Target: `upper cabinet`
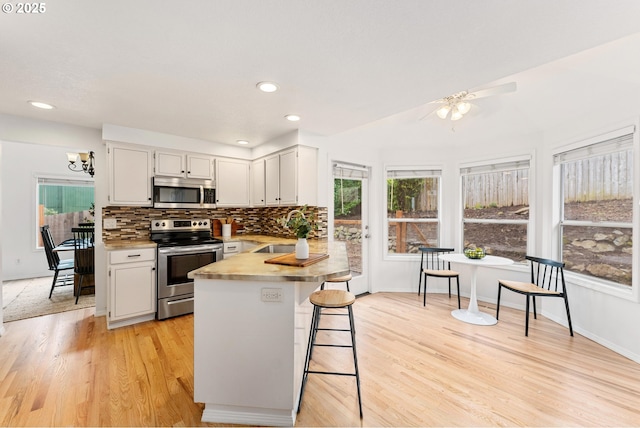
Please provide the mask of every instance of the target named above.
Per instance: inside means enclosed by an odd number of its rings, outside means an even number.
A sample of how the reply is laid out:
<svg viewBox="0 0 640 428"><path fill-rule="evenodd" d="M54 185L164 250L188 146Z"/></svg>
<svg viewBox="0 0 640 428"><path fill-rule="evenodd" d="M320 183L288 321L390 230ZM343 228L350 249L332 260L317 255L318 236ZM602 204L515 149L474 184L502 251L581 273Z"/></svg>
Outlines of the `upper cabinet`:
<svg viewBox="0 0 640 428"><path fill-rule="evenodd" d="M123 145L107 143L109 179L108 205L152 206L151 191L151 179L153 172L152 152L147 148L129 145Z"/></svg>
<svg viewBox="0 0 640 428"><path fill-rule="evenodd" d="M218 158L216 161L216 205L219 207L248 207L250 204L250 162L242 160Z"/></svg>
<svg viewBox="0 0 640 428"><path fill-rule="evenodd" d="M179 152L167 151L162 151L156 150L154 155L155 159L155 176L161 176L206 179L212 179L214 175L214 157L202 154L187 154Z"/></svg>
<svg viewBox="0 0 640 428"><path fill-rule="evenodd" d="M252 206L266 206L265 193L265 159L260 159L253 162L251 168L251 200Z"/></svg>
<svg viewBox="0 0 640 428"><path fill-rule="evenodd" d="M298 146L269 156L264 159L264 186L265 204L269 206L282 205L302 205L306 204L313 205L317 204L317 149L304 146ZM254 188L254 205L261 205L258 201L260 195L256 193L260 190ZM259 179L255 174L253 179L254 187Z"/></svg>

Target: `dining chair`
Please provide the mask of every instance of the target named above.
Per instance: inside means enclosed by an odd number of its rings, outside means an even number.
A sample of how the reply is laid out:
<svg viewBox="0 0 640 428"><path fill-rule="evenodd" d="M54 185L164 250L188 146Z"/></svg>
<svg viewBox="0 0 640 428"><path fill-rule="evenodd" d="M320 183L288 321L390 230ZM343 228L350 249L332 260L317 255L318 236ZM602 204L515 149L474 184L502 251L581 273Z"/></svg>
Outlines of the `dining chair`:
<svg viewBox="0 0 640 428"><path fill-rule="evenodd" d="M512 291L526 296L525 336L528 336L530 304L531 299L533 302L534 319L537 318L536 303L536 297L554 297L564 299L570 335L573 336L573 333L564 275L563 271L564 263L552 260L529 256L525 256L531 266L531 282L522 282L507 280L499 280L498 294L496 310L496 319L498 319L500 306L501 290L505 288Z"/></svg>
<svg viewBox="0 0 640 428"><path fill-rule="evenodd" d="M454 248L418 247L421 253L420 270L420 279L418 293L419 296L421 292L423 277L424 281L423 306L426 306L426 289L428 277L443 278L447 278L448 282L449 298L451 298L451 279L455 277L457 284L457 292L458 308L461 309L460 296L460 291L459 272L451 270L449 261L440 260L439 256L443 254L455 253Z"/></svg>
<svg viewBox="0 0 640 428"><path fill-rule="evenodd" d="M95 229L86 227L71 228L74 238L74 272L79 276L76 292L76 305L84 288L93 288L94 284L83 285L83 282L90 282L88 277L94 275L95 268L94 245L94 239Z"/></svg>
<svg viewBox="0 0 640 428"><path fill-rule="evenodd" d="M49 296L51 299L54 288L61 286L68 285L73 283L73 275L70 279L68 274L66 274L61 278L58 277L60 272L74 269L74 259L65 259L61 260L57 252L54 251L55 246L49 225L45 225L41 227L41 235L49 268L49 270L54 271L54 275Z"/></svg>

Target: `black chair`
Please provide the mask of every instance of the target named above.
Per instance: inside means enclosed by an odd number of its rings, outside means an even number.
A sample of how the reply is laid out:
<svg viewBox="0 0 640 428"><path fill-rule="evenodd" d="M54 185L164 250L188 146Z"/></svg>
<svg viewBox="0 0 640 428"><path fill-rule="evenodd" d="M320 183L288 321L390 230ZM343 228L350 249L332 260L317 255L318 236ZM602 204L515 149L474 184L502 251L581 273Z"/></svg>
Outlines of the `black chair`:
<svg viewBox="0 0 640 428"><path fill-rule="evenodd" d="M49 268L49 270L55 271L50 291L49 299L50 297L51 299L54 288L61 286L73 284L73 275L69 278L69 274L65 274L61 279L58 274L62 271L70 270L74 269L74 259L67 259L61 260L57 252L53 251L56 246L53 240L50 229L48 225L41 226L41 235Z"/></svg>
<svg viewBox="0 0 640 428"><path fill-rule="evenodd" d="M498 294L496 312L496 319L498 319L500 306L501 291L503 287L515 292L526 296L525 336L528 336L530 297L533 301L534 318L537 318L536 307L536 297L555 297L564 299L570 335L573 336L572 326L566 290L566 286L563 271L564 263L530 256L525 257L531 262L531 283L505 280L499 280Z"/></svg>
<svg viewBox="0 0 640 428"><path fill-rule="evenodd" d="M86 227L71 228L74 238L74 261L75 266L74 271L79 277L78 284L76 290L76 305L84 288L94 288L93 284L83 285L83 282L88 281L87 277L94 274L95 268L94 245L94 239L95 229Z"/></svg>
<svg viewBox="0 0 640 428"><path fill-rule="evenodd" d="M461 309L460 296L460 292L459 273L455 271L451 270L449 261L440 260L439 256L443 254L448 254L456 251L452 248L419 247L421 253L420 272L420 279L418 293L420 296L422 285L422 281L424 276L424 285L423 306L426 306L426 289L428 277L447 278L449 287L449 298L451 298L451 279L456 277L457 285L457 292L458 308Z"/></svg>

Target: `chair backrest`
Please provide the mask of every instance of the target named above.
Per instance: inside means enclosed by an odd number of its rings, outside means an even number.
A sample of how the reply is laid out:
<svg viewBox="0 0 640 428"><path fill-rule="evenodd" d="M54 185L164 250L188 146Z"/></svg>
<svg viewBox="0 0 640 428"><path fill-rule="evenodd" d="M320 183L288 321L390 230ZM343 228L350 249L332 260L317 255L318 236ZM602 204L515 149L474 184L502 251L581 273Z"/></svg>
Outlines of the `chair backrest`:
<svg viewBox="0 0 640 428"><path fill-rule="evenodd" d="M551 291L565 294L566 289L563 269L565 264L557 261L530 256L526 256L526 259L530 261L531 265L531 282L541 288Z"/></svg>
<svg viewBox="0 0 640 428"><path fill-rule="evenodd" d="M74 237L74 269L75 273L86 275L87 274L93 274L95 266L94 247L94 239L95 229L84 227L72 228L72 232Z"/></svg>
<svg viewBox="0 0 640 428"><path fill-rule="evenodd" d="M419 250L421 253L421 269L442 270L450 270L450 263L446 261L438 259L441 254L447 254L455 252L455 248L453 248L420 247Z"/></svg>
<svg viewBox="0 0 640 428"><path fill-rule="evenodd" d="M55 252L53 250L56 246L54 242L48 225L41 226L41 234L49 268L51 270L55 270L60 262L59 255Z"/></svg>

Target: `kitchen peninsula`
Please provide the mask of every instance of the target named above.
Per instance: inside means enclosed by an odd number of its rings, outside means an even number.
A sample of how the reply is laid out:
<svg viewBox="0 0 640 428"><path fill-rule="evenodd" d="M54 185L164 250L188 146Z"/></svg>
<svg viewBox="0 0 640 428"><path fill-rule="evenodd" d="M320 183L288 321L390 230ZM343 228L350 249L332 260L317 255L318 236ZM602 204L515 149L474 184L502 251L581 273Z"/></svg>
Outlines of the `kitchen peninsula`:
<svg viewBox="0 0 640 428"><path fill-rule="evenodd" d="M297 404L311 319L312 308L307 297L329 277L348 274L349 266L345 243L310 240L310 253L330 254L328 258L305 267L284 266L264 262L281 254L261 252L271 245L296 242L274 238L269 244L263 244L230 258L199 268L188 275L195 280L194 340L194 401L205 403L202 421L251 425L268 425L291 426L295 424Z"/></svg>

